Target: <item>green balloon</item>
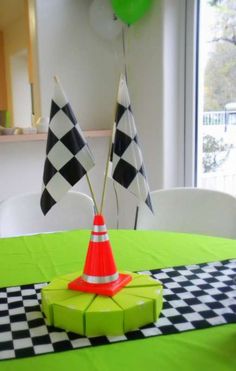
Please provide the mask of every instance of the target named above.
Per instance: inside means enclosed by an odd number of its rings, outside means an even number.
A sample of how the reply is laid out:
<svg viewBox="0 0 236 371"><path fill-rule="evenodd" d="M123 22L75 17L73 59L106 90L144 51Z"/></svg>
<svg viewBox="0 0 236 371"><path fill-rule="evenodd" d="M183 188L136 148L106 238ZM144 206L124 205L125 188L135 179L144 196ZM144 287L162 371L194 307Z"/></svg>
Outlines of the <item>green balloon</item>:
<svg viewBox="0 0 236 371"><path fill-rule="evenodd" d="M150 7L152 2L152 0L111 0L112 6L115 13L118 18L119 18L125 23L129 24L129 25L134 23L142 17Z"/></svg>

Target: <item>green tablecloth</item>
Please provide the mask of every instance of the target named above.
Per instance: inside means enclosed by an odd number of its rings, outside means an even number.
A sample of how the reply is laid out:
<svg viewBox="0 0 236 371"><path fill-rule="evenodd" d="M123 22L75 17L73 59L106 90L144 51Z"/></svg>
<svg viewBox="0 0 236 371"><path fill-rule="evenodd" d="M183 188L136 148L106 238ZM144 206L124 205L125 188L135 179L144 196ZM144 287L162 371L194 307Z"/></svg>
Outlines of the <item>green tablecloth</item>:
<svg viewBox="0 0 236 371"><path fill-rule="evenodd" d="M144 369L166 371L172 370L187 371L212 370L217 371L236 370L236 324L215 327L203 330L197 330L174 335L162 336L116 344L76 350L16 360L0 361L0 371L7 371L46 371L50 370L63 371L67 370L90 371L139 371ZM90 231L73 231L52 234L38 235L24 237L0 239L0 287L13 285L40 282L49 280L55 276L83 269ZM110 231L109 234L116 262L119 270L141 270L221 260L236 257L236 240L232 240L202 236L161 232L131 231Z"/></svg>

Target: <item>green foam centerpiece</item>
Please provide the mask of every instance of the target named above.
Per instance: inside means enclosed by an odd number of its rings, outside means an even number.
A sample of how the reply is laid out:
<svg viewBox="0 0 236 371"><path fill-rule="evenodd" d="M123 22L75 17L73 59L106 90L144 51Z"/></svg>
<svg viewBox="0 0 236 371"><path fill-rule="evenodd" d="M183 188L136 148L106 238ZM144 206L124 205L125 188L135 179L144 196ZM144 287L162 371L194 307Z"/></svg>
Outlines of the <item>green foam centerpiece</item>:
<svg viewBox="0 0 236 371"><path fill-rule="evenodd" d="M132 281L114 296L105 296L81 292L68 289L68 284L73 278L77 277L81 274L77 272L71 274L65 275L52 280L50 284L46 286L42 289L42 309L46 317L47 324L64 329L64 330L91 337L96 336L117 336L136 329L145 325L156 321L160 313L162 306L162 287L161 283L147 275L125 272L132 276Z"/></svg>

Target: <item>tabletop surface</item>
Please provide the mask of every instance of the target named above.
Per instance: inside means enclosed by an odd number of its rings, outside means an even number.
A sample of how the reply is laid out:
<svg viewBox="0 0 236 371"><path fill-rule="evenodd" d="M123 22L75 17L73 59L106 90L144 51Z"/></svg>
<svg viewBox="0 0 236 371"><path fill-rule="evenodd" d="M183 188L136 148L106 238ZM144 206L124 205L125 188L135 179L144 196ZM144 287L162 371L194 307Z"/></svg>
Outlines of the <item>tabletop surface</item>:
<svg viewBox="0 0 236 371"><path fill-rule="evenodd" d="M69 366L71 370L93 371L140 370L146 368L165 371L178 369L182 371L208 370L223 371L236 369L236 324L230 324L202 330L196 330L174 335L169 335L150 338L118 344L88 348L16 360L0 361L0 369L4 371L12 370L16 371L21 370L27 371L32 369L39 370L64 370ZM153 231L144 231L110 230L109 234L118 270L126 270L137 271L222 260L236 257L236 240L232 240L205 236ZM0 287L48 281L59 275L83 269L90 233L89 231L72 231L49 234L0 239Z"/></svg>

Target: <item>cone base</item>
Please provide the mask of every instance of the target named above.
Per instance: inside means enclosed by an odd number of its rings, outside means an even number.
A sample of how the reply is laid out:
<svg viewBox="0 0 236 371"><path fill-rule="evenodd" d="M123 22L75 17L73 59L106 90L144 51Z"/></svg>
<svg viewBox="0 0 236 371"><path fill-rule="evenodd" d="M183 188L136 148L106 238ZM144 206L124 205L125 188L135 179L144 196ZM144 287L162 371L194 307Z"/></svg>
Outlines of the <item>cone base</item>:
<svg viewBox="0 0 236 371"><path fill-rule="evenodd" d="M119 278L113 282L109 283L101 284L95 284L87 283L87 282L83 280L82 276L79 277L72 281L68 284L68 288L71 290L79 291L98 294L99 295L112 296L116 294L118 292L132 280L131 276L127 274L119 274Z"/></svg>

